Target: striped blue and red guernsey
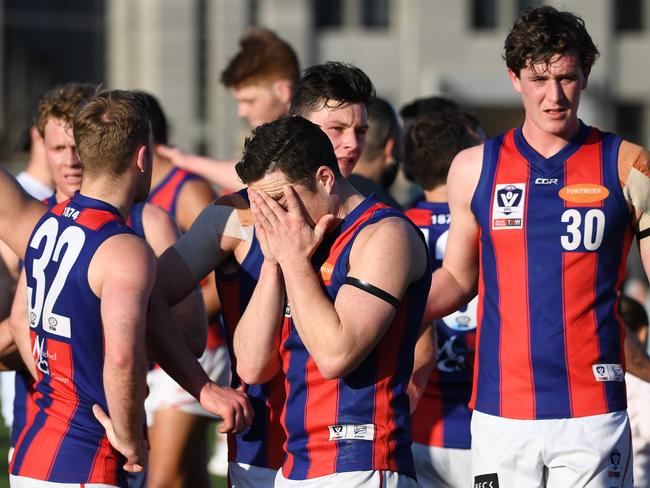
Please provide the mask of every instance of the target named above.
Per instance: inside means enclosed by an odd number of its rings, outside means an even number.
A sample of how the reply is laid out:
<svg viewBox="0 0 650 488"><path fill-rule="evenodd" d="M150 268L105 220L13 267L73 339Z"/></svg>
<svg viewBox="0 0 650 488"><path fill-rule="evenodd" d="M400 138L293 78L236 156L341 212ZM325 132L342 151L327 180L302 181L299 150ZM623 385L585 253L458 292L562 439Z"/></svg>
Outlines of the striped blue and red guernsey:
<svg viewBox="0 0 650 488"><path fill-rule="evenodd" d="M419 403L412 415L412 438L414 442L431 446L460 449L468 449L472 446L470 429L471 413L468 407L472 389L475 344L476 340L476 298L466 306L442 319L436 320L437 354L436 366L432 372ZM421 201L404 213L418 226L424 235L428 245L429 257L434 271L441 267L449 231L450 213L448 203Z"/></svg>
<svg viewBox="0 0 650 488"><path fill-rule="evenodd" d="M287 434L287 459L283 467L283 476L297 481L341 472L375 470L393 471L416 478L411 451L409 403L406 390L413 366L413 352L418 335L430 282L430 274L426 272L421 279L409 287L392 323L384 336L357 369L344 377L334 380L326 380L321 374L294 327L288 309L283 325L280 351L286 376L287 399L282 418ZM314 263L330 300L334 302L340 288L345 282L350 251L355 238L362 229L387 217L407 218L369 196L349 214L316 253Z"/></svg>
<svg viewBox="0 0 650 488"><path fill-rule="evenodd" d="M149 203L159 206L165 210L177 221L177 205L180 192L185 183L195 180L200 180L200 177L179 168L173 168L158 185L150 190L149 194L146 200Z"/></svg>
<svg viewBox="0 0 650 488"><path fill-rule="evenodd" d="M255 414L251 426L241 434L228 434L228 461L277 470L282 466L285 456L283 447L286 437L280 418L285 399L284 382L284 374L280 371L272 380L264 384L250 385L243 384ZM231 362L232 386L237 387L242 384L236 372L236 359L234 355L232 341L235 329L249 302L259 278L261 268L264 258L258 241L254 235L248 253L236 271L226 273L219 269L216 270L216 283L222 306L222 316L226 331L226 338ZM249 204L246 189L221 199L223 205L230 204L236 208L248 208Z"/></svg>
<svg viewBox="0 0 650 488"><path fill-rule="evenodd" d="M91 290L87 276L88 265L99 246L112 236L131 232L116 209L107 203L77 194L69 200L54 206L39 222L32 235L26 252L25 267L28 288L30 332L38 378L33 399L36 406L18 440L10 467L11 474L42 480L65 483L103 483L126 487L126 473L122 470L123 458L109 444L103 429L92 413L92 405L96 403L108 411L103 383L104 345L99 299Z"/></svg>
<svg viewBox="0 0 650 488"><path fill-rule="evenodd" d="M618 156L621 138L581 124L579 131L572 141L551 158L544 158L528 145L520 129L512 130L485 143L482 174L471 205L480 226L480 262L477 354L471 406L484 413L518 419L572 418L618 411L626 408L623 343L625 331L616 311L619 291L624 277L626 257L633 235L631 214L622 190L618 172Z"/></svg>

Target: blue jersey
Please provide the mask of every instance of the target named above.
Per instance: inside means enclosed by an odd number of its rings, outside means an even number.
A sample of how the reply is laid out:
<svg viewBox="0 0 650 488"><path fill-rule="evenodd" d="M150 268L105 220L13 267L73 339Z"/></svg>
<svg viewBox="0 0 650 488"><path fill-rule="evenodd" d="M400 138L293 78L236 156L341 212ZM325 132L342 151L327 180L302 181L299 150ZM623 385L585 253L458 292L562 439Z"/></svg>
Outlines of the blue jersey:
<svg viewBox="0 0 650 488"><path fill-rule="evenodd" d="M88 267L98 247L112 236L132 232L125 224L117 209L104 202L76 193L72 199L56 205L40 219L30 239L25 258L31 338L38 378L33 399L36 406L34 415L29 419L17 442L10 469L11 474L48 481L71 483L102 483L126 486L126 473L121 469L124 459L109 444L103 428L95 418L91 409L94 403L108 411L103 385L104 344L99 298L93 292L88 282Z"/></svg>

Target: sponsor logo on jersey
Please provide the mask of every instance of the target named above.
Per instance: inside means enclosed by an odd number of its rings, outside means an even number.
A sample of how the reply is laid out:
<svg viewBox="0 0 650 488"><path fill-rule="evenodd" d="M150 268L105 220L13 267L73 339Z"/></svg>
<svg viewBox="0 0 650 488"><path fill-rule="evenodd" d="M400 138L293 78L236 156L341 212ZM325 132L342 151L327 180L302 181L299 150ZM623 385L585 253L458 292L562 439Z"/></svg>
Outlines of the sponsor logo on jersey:
<svg viewBox="0 0 650 488"><path fill-rule="evenodd" d="M320 274L322 278L323 281L330 281L334 270L334 265L328 262L325 262L320 268Z"/></svg>
<svg viewBox="0 0 650 488"><path fill-rule="evenodd" d="M499 488L498 473L491 473L489 474L479 475L474 477L474 488Z"/></svg>
<svg viewBox="0 0 650 488"><path fill-rule="evenodd" d="M585 183L583 184L576 184L563 187L559 192L559 195L563 200L574 203L591 203L600 202L609 196L609 190L603 186L598 184Z"/></svg>
<svg viewBox="0 0 650 488"><path fill-rule="evenodd" d="M554 178L536 178L533 182L537 185L553 185L558 184L558 179Z"/></svg>
<svg viewBox="0 0 650 488"><path fill-rule="evenodd" d="M363 440L370 441L374 440L375 427L374 424L346 425L342 425L337 425L328 426L329 432L329 440Z"/></svg>
<svg viewBox="0 0 650 488"><path fill-rule="evenodd" d="M592 368L596 381L601 382L610 382L608 381L623 382L624 380L624 370L620 364L593 364Z"/></svg>
<svg viewBox="0 0 650 488"><path fill-rule="evenodd" d="M513 184L497 184L495 189L493 206L492 211L492 230L516 229L523 229L526 183L515 183Z"/></svg>

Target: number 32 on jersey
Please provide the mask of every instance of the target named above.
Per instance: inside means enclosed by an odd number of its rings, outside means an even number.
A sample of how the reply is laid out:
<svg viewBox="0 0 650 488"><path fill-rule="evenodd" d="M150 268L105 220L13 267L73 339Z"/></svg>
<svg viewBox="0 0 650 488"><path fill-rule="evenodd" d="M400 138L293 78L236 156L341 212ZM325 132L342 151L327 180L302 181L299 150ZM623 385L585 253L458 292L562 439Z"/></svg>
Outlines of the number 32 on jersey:
<svg viewBox="0 0 650 488"><path fill-rule="evenodd" d="M41 321L43 330L52 334L67 338L71 338L71 329L69 317L56 314L53 310L68 276L82 249L85 241L85 232L78 227L72 226L65 228L58 238L59 222L53 217L47 220L38 228L28 246L33 249L38 249L43 245L43 251L40 257L33 259L32 266L32 277L35 283L34 288L27 286L27 293L29 316L29 324L31 328L36 328ZM53 279L49 283L46 277L46 268L56 266Z"/></svg>

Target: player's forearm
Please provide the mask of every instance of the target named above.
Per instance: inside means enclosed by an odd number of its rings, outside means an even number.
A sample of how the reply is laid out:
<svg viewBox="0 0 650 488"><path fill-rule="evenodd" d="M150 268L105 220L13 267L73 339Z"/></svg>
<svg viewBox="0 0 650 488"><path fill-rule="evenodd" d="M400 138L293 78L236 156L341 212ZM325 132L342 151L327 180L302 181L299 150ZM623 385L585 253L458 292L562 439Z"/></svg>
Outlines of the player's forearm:
<svg viewBox="0 0 650 488"><path fill-rule="evenodd" d="M205 349L207 338L207 319L201 292L199 290L195 290L186 297L172 309L174 318L177 324L179 324L184 341L191 353L196 357L200 357L203 353Z"/></svg>
<svg viewBox="0 0 650 488"><path fill-rule="evenodd" d="M437 358L436 333L436 327L434 322L427 324L423 324L420 336L415 347L413 372L408 387L408 391L410 402L410 409L411 413L415 410L425 389L432 371L436 364Z"/></svg>
<svg viewBox="0 0 650 488"><path fill-rule="evenodd" d="M144 350L138 347L134 347L117 354L106 354L104 361L104 370L103 379L107 403L115 434L121 446L127 446L126 450L132 449L134 455L137 451L143 432L144 411L143 407L146 388L146 358Z"/></svg>
<svg viewBox="0 0 650 488"><path fill-rule="evenodd" d="M188 155L182 164L184 168L223 188L226 188L235 191L240 189L244 186L235 171L235 161L227 160L217 160L195 155Z"/></svg>
<svg viewBox="0 0 650 488"><path fill-rule="evenodd" d="M251 384L262 383L268 381L276 374L280 367L279 349L280 343L280 327L284 311L284 285L281 271L278 265L265 261L261 267L260 278L247 307L235 330L233 341L234 352L237 359L237 372L244 382Z"/></svg>
<svg viewBox="0 0 650 488"><path fill-rule="evenodd" d="M188 348L184 343L183 337L166 302L154 290L149 303L149 310L147 316L147 326L146 337L148 350L152 358L182 387L198 400L202 388L209 380L206 374Z"/></svg>
<svg viewBox="0 0 650 488"><path fill-rule="evenodd" d="M458 281L450 271L443 266L433 273L431 285L423 319L424 322L429 322L433 320L441 318L457 310L471 300L476 294L476 289L474 284L469 282L462 284Z"/></svg>

